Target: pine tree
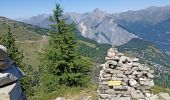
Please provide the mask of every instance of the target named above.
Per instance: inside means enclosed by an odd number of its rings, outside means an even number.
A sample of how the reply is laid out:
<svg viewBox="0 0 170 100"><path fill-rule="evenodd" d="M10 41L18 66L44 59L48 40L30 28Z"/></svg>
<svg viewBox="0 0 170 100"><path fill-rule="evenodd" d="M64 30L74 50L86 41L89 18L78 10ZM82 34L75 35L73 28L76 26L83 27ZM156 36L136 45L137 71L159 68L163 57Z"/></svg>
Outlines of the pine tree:
<svg viewBox="0 0 170 100"><path fill-rule="evenodd" d="M12 34L11 29L8 25L8 33L2 36L2 41L1 39L0 43L6 47L8 51L8 55L10 59L12 59L13 62L15 66L19 67L26 75L21 81L22 82L20 82L23 88L26 93L27 96L33 95L34 92L33 91L32 87L34 86L33 82L34 80L32 78L33 75L31 74L35 71L31 70L32 68L32 66L27 66L23 61L24 56L23 55L23 50L19 50L19 46L16 43L15 37L13 33Z"/></svg>
<svg viewBox="0 0 170 100"><path fill-rule="evenodd" d="M23 63L23 59L24 55L23 57L23 51L18 49L18 45L17 47L16 42L14 35L11 31L11 29L12 28L8 27L8 33L3 36L3 42L2 42L5 47L6 45L6 47L8 50L8 56L12 59L14 64L22 69L23 69L24 65Z"/></svg>
<svg viewBox="0 0 170 100"><path fill-rule="evenodd" d="M89 82L90 76L89 78L90 63L89 61L82 59L82 57L78 54L77 47L76 36L74 24L71 24L67 23L65 18L63 18L63 11L60 5L61 4L56 4L56 7L53 13L53 16L49 19L56 24L51 25L51 29L49 38L49 42L48 44L43 51L43 52L40 59L41 65L45 69L44 73L47 73L43 76L45 77L44 80L42 83L45 82L44 84L48 85L50 87L51 85L51 87L57 84L59 85L74 86L83 86L87 83ZM49 81L45 80L45 79L50 79Z"/></svg>

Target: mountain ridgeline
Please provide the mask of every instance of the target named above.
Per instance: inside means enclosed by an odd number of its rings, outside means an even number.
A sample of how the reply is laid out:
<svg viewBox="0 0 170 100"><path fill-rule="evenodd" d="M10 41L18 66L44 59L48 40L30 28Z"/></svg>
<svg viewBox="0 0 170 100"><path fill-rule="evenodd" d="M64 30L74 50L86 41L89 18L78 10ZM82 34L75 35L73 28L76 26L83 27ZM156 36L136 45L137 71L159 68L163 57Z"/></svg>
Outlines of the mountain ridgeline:
<svg viewBox="0 0 170 100"><path fill-rule="evenodd" d="M95 9L94 11L85 13L66 13L65 15L68 19L68 21L74 22L77 26L77 28L80 34L85 37L96 41L99 43L104 43L117 45L121 45L126 43L133 38L142 38L142 39L153 43L160 49L169 54L170 48L170 44L169 40L170 36L169 32L170 32L169 26L170 24L170 6L165 6L163 7L150 7L145 9L134 11L128 11L114 14L110 14L104 11L98 10L100 9ZM41 15L35 16L28 19L21 20L17 20L19 21L31 24L45 28L49 28L48 24L51 24L48 19L49 19L49 15L47 14L43 14Z"/></svg>
<svg viewBox="0 0 170 100"><path fill-rule="evenodd" d="M36 40L34 41L41 39L41 36L47 34L48 32L48 30L44 28L39 28L38 26L34 26L30 24L27 24L20 22L15 21L4 17L0 16L0 35L4 34L8 32L8 28L9 26L12 30L12 31L16 37L17 41L32 40Z"/></svg>
<svg viewBox="0 0 170 100"><path fill-rule="evenodd" d="M170 6L167 6L163 7L150 7L142 10L134 11L129 11L113 15L116 16L117 20L117 22L123 27L127 29L131 32L140 37L148 41L152 42L158 47L162 50L167 51L169 51L170 49L170 42L169 40L170 36L169 31L170 33L169 25L170 27Z"/></svg>
<svg viewBox="0 0 170 100"><path fill-rule="evenodd" d="M115 17L107 13L108 12L100 11L99 9L95 9L94 11L82 14L76 13L66 13L65 16L68 20L68 22L73 22L75 23L80 35L85 36L83 37L88 38L97 41L98 43L111 44L117 45L121 45L126 43L133 38L137 38L138 37L129 32L118 24L116 21ZM49 28L49 26L51 23L49 20L49 16L46 15L44 18L44 13L42 16L38 15L38 16L31 17L30 19L23 20L19 20L19 21L34 25L45 28ZM36 20L37 23L36 24L34 20ZM45 18L44 19L44 20L41 19Z"/></svg>

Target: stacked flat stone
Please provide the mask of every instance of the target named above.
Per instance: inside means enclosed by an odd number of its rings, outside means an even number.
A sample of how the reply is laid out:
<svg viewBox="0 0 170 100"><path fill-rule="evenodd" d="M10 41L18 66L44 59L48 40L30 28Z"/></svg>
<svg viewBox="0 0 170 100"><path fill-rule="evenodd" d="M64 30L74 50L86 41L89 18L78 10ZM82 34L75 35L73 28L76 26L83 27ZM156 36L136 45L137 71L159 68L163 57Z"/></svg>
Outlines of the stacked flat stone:
<svg viewBox="0 0 170 100"><path fill-rule="evenodd" d="M128 57L123 54L118 52L116 48L113 47L109 49L107 53L106 61L104 64L100 65L99 84L99 91L98 89L99 100L130 100L134 99L141 100L147 100L145 99L151 100L148 98L152 97L152 88L154 85L154 80L153 82L154 74L153 76L154 73L155 72L145 65L139 63L139 59L135 58Z"/></svg>

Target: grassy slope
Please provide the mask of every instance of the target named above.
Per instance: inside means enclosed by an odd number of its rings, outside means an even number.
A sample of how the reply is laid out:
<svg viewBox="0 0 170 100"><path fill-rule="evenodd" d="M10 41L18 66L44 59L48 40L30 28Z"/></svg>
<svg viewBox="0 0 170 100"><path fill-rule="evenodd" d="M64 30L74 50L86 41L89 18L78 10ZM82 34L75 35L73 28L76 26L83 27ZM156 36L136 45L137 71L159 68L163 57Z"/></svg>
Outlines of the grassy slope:
<svg viewBox="0 0 170 100"><path fill-rule="evenodd" d="M27 98L30 100L55 100L56 97L64 97L69 100L82 100L82 98L86 98L89 97L90 99L91 100L98 100L98 98L96 94L97 92L97 85L91 85L85 88L79 87L71 87L73 88L62 86L61 88L57 88L55 92L54 90L54 92L49 94L45 94L41 91L37 92L39 93L33 97Z"/></svg>
<svg viewBox="0 0 170 100"><path fill-rule="evenodd" d="M31 40L35 40L33 41L41 39L42 36L40 35L47 34L48 32L48 30L46 29L41 28L27 24L26 24L19 22L18 22L8 19L4 17L0 17L0 35L4 34L8 32L8 27L9 25L12 31L16 37L16 38L18 41Z"/></svg>
<svg viewBox="0 0 170 100"><path fill-rule="evenodd" d="M158 86L154 86L153 91L154 95L155 94L162 92L165 93L169 93L170 95L170 89L166 88L163 88Z"/></svg>

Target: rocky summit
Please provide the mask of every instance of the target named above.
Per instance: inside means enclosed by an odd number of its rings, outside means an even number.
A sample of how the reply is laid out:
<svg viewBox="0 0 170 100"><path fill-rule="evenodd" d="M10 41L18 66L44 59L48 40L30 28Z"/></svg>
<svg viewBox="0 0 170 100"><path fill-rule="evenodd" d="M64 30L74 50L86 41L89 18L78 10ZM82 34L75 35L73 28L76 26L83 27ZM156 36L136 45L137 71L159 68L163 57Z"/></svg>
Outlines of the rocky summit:
<svg viewBox="0 0 170 100"><path fill-rule="evenodd" d="M115 47L113 47L109 49L107 53L106 62L100 66L99 83L99 87L98 92L99 100L170 100L170 97L168 93L164 93L154 94L152 92L152 88L154 85L154 80L153 82L154 75L154 71L150 69L150 68L143 64L139 63L139 59L137 58L128 57L121 53L119 53Z"/></svg>

